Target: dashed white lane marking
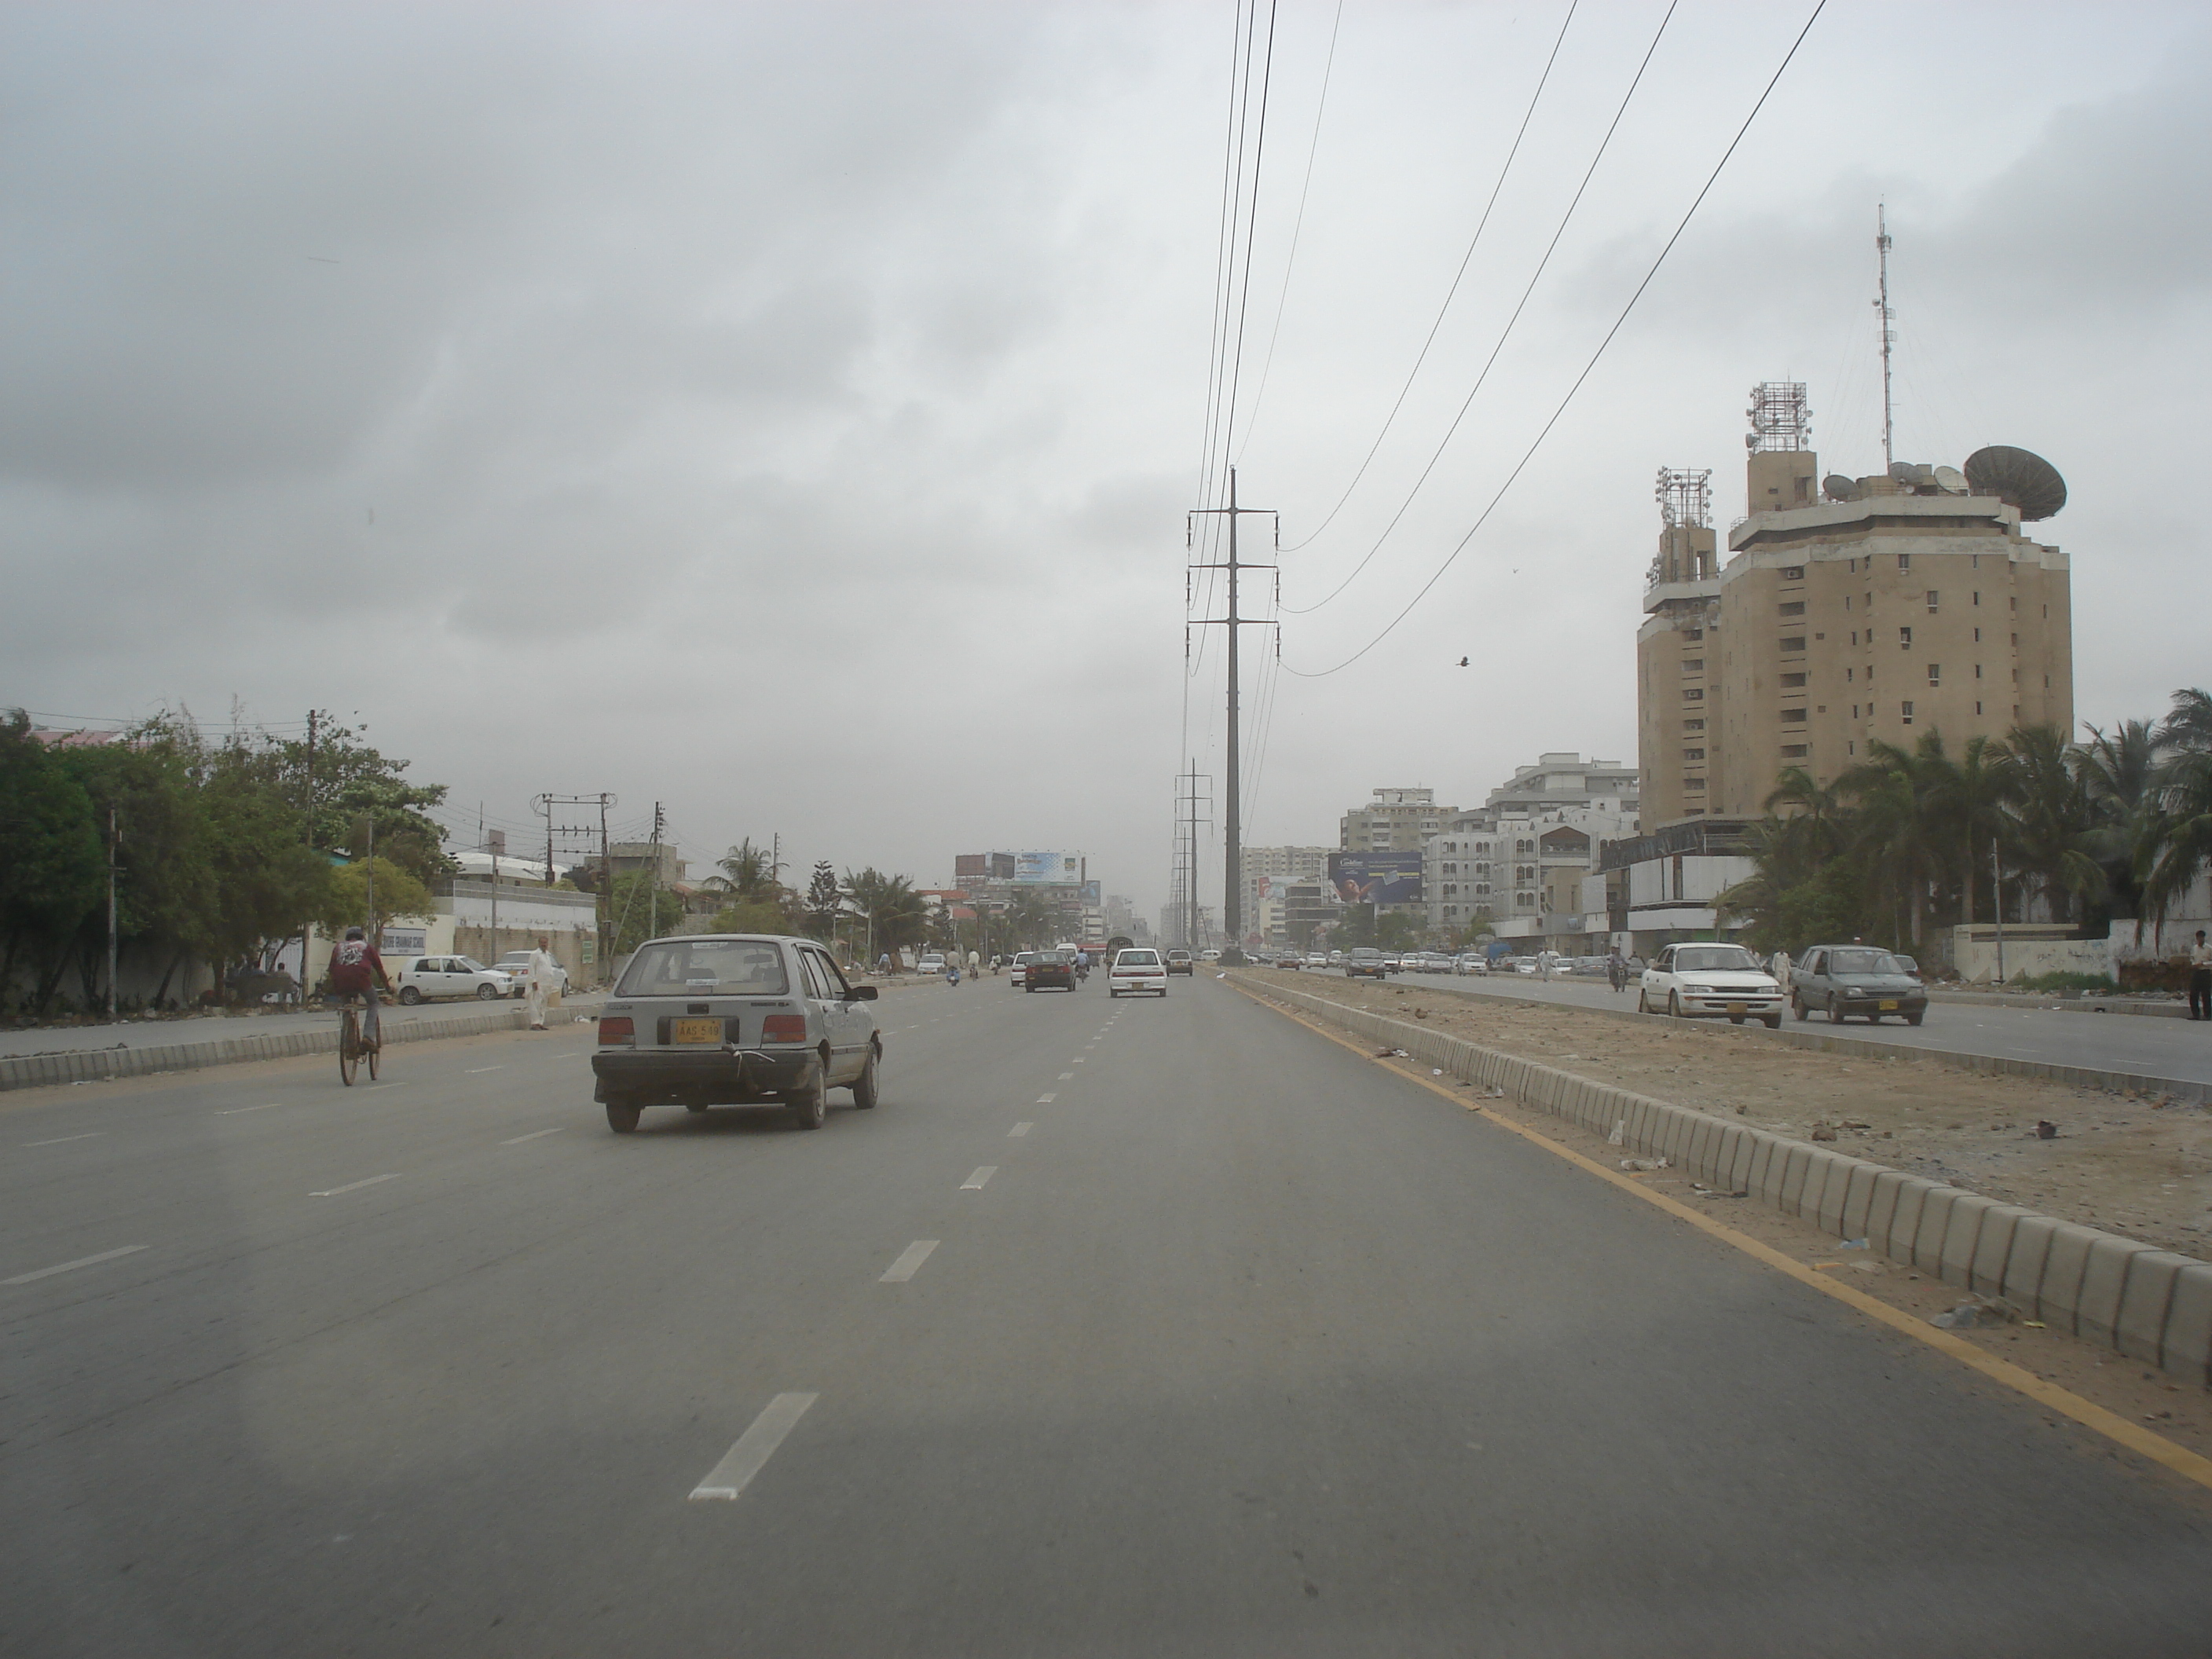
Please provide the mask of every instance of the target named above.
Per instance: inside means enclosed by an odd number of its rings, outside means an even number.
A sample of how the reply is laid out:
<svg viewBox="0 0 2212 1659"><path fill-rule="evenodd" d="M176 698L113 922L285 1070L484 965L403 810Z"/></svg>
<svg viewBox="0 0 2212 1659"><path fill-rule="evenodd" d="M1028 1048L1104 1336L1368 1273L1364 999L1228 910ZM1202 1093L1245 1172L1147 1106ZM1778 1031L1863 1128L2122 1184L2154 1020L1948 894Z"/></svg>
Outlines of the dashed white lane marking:
<svg viewBox="0 0 2212 1659"><path fill-rule="evenodd" d="M1034 1127L1033 1123L1025 1121L1017 1123L1009 1131L1009 1138L1019 1138L1027 1136Z"/></svg>
<svg viewBox="0 0 2212 1659"><path fill-rule="evenodd" d="M309 1196L326 1197L337 1195L400 1177L397 1173L383 1175L346 1184L336 1188L309 1193Z"/></svg>
<svg viewBox="0 0 2212 1659"><path fill-rule="evenodd" d="M691 1501L737 1498L819 1396L813 1393L782 1393L775 1395L724 1456L689 1495Z"/></svg>
<svg viewBox="0 0 2212 1659"><path fill-rule="evenodd" d="M1036 1103L1044 1104L1053 1103L1057 1097L1053 1093L1048 1093L1040 1096Z"/></svg>
<svg viewBox="0 0 2212 1659"><path fill-rule="evenodd" d="M996 1171L998 1166L980 1166L962 1185L962 1190L981 1189Z"/></svg>
<svg viewBox="0 0 2212 1659"><path fill-rule="evenodd" d="M471 1075L480 1074L506 1068L502 1064L477 1068L467 1068L465 1073Z"/></svg>
<svg viewBox="0 0 2212 1659"><path fill-rule="evenodd" d="M938 1246L939 1240L918 1240L910 1244L879 1278L880 1283L902 1283L911 1280L920 1267Z"/></svg>
<svg viewBox="0 0 2212 1659"><path fill-rule="evenodd" d="M272 1109L283 1103L270 1103L249 1107L220 1109L215 1115L220 1115L256 1112L267 1109Z"/></svg>
<svg viewBox="0 0 2212 1659"><path fill-rule="evenodd" d="M1079 1064L1085 1063L1085 1056L1079 1055L1073 1058L1071 1064Z"/></svg>
<svg viewBox="0 0 2212 1659"><path fill-rule="evenodd" d="M103 1137L108 1132L86 1132L82 1133L22 1144L26 1147L46 1146L88 1139Z"/></svg>
<svg viewBox="0 0 2212 1659"><path fill-rule="evenodd" d="M556 1127L502 1140L501 1145L515 1145L564 1132L563 1127Z"/></svg>
<svg viewBox="0 0 2212 1659"><path fill-rule="evenodd" d="M23 1284L116 1259L146 1249L147 1246L131 1246L119 1248L0 1280L0 1285L13 1285Z"/></svg>
<svg viewBox="0 0 2212 1659"><path fill-rule="evenodd" d="M1071 1072L1060 1073L1057 1080L1070 1080L1076 1075Z"/></svg>
<svg viewBox="0 0 2212 1659"><path fill-rule="evenodd" d="M551 1056L554 1060L563 1060L580 1057L582 1051L572 1051L568 1053L561 1054Z"/></svg>

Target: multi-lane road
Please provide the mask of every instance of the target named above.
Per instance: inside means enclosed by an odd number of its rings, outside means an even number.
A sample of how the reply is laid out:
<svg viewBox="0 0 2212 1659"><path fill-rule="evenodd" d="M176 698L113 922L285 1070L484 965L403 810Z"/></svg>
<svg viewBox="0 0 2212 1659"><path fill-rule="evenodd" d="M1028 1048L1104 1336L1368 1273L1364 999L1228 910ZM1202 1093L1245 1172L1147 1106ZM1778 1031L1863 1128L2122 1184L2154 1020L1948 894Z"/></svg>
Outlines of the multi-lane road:
<svg viewBox="0 0 2212 1659"><path fill-rule="evenodd" d="M2118 1457L1921 1347L1210 979L1153 1002L922 985L887 994L884 1104L798 1133L777 1110L650 1113L638 1135L614 1137L589 1099L585 1026L394 1049L382 1087L343 1091L327 1058L8 1097L0 1107L0 1651L11 1655L1226 1655L2203 1654L2212 1624L2212 1503L2174 1477Z"/></svg>

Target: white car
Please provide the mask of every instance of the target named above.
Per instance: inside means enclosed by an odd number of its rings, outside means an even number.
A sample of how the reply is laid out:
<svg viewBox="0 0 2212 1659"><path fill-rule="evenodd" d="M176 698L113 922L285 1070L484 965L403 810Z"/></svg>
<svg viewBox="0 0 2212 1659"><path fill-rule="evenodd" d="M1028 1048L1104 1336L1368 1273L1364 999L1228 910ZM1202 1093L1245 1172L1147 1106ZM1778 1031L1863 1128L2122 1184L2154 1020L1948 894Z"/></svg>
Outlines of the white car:
<svg viewBox="0 0 2212 1659"><path fill-rule="evenodd" d="M1737 1025L1755 1017L1774 1030L1780 1027L1784 1004L1780 987L1750 951L1741 945L1712 943L1685 943L1666 946L1642 975L1638 1001L1639 1012L1664 1012L1677 1018L1726 1018Z"/></svg>
<svg viewBox="0 0 2212 1659"><path fill-rule="evenodd" d="M1024 986L1027 964L1038 954L1034 951L1021 951L1013 957L1009 966L1009 976L1012 986L1015 988L1021 988Z"/></svg>
<svg viewBox="0 0 2212 1659"><path fill-rule="evenodd" d="M512 982L512 995L518 1000L526 996L528 966L532 951L509 951L493 965L493 971L507 975ZM565 996L568 989L568 977L566 969L556 961L556 987L559 994Z"/></svg>
<svg viewBox="0 0 2212 1659"><path fill-rule="evenodd" d="M1490 970L1488 957L1480 953L1468 953L1461 956L1456 961L1455 970L1457 975L1486 975Z"/></svg>
<svg viewBox="0 0 2212 1659"><path fill-rule="evenodd" d="M508 997L513 982L507 973L484 966L466 957L424 957L404 959L392 975L398 1002L410 1006L434 998L476 998L488 1001Z"/></svg>
<svg viewBox="0 0 2212 1659"><path fill-rule="evenodd" d="M1134 946L1117 951L1109 968L1109 997L1118 997L1125 993L1152 992L1164 998L1167 994L1167 975L1165 965L1158 950Z"/></svg>
<svg viewBox="0 0 2212 1659"><path fill-rule="evenodd" d="M943 975L946 969L946 958L940 953L933 952L922 955L917 963L916 972L920 975Z"/></svg>

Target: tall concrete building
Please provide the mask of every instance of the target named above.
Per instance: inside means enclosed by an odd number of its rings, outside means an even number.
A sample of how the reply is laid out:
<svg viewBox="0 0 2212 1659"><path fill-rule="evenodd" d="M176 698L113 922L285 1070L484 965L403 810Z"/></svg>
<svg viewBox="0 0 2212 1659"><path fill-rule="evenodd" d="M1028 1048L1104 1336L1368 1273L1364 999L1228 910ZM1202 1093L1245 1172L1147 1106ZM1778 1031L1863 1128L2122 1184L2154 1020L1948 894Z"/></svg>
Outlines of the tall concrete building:
<svg viewBox="0 0 2212 1659"><path fill-rule="evenodd" d="M1243 890L1243 915L1268 946L1284 945L1287 914L1281 902L1290 884L1326 884L1328 856L1334 848L1321 846L1246 847L1241 850Z"/></svg>
<svg viewBox="0 0 2212 1659"><path fill-rule="evenodd" d="M1340 849L1345 851L1418 853L1422 850L1425 838L1436 833L1458 809L1436 805L1432 788L1376 788L1370 803L1346 812L1340 821Z"/></svg>
<svg viewBox="0 0 2212 1659"><path fill-rule="evenodd" d="M2001 737L2016 726L2052 723L2070 738L2074 720L2069 571L2066 554L2024 535L2021 525L2056 511L2064 490L2047 465L2016 450L1981 450L1960 469L1898 462L1886 476L1820 480L1799 383L1769 383L1755 389L1747 477L1749 514L1728 533L1729 560L1716 569L1706 473L1662 471L1661 544L1647 582L1638 643L1640 816L1646 831L1696 817L1756 817L1783 768L1796 765L1825 784L1863 758L1874 740L1906 748L1936 730L1954 756L1972 736Z"/></svg>
<svg viewBox="0 0 2212 1659"><path fill-rule="evenodd" d="M1493 814L1528 816L1571 807L1588 806L1633 817L1638 811L1640 781L1639 768L1593 757L1586 761L1577 751L1540 753L1537 763L1516 767L1510 781L1490 792L1486 809Z"/></svg>

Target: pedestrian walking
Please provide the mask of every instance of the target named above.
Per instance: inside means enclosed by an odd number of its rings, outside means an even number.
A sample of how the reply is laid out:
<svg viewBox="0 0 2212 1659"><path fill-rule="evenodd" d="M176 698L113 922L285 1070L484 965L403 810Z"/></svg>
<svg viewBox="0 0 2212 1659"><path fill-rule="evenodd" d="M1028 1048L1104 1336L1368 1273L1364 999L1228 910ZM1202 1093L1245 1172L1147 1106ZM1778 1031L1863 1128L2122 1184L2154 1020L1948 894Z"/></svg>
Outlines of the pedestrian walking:
<svg viewBox="0 0 2212 1659"><path fill-rule="evenodd" d="M877 969L878 975L889 976L891 966L890 953L886 951L880 955Z"/></svg>
<svg viewBox="0 0 2212 1659"><path fill-rule="evenodd" d="M1785 994L1790 990L1793 963L1786 949L1778 949L1769 960L1768 968L1771 975Z"/></svg>
<svg viewBox="0 0 2212 1659"><path fill-rule="evenodd" d="M2190 959L2190 1016L2191 1019L2212 1019L2212 945L2208 945L2206 931L2200 929L2197 933Z"/></svg>
<svg viewBox="0 0 2212 1659"><path fill-rule="evenodd" d="M967 975L972 980L980 977L981 961L980 954L976 950L971 949L967 955Z"/></svg>
<svg viewBox="0 0 2212 1659"><path fill-rule="evenodd" d="M538 939L526 967L527 1005L529 1028L535 1030L547 1030L546 1014L549 996L557 988L561 972L558 963L550 953L546 939L542 937Z"/></svg>

